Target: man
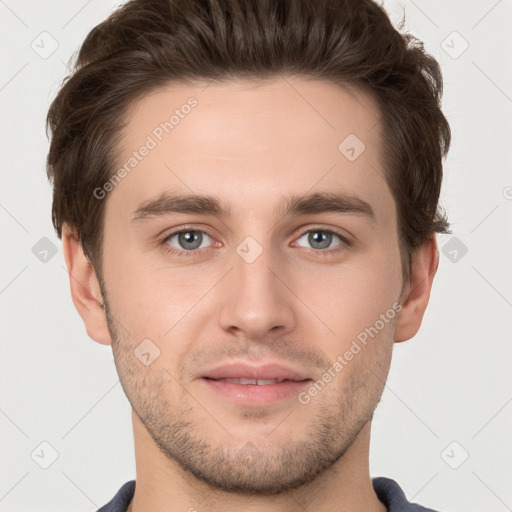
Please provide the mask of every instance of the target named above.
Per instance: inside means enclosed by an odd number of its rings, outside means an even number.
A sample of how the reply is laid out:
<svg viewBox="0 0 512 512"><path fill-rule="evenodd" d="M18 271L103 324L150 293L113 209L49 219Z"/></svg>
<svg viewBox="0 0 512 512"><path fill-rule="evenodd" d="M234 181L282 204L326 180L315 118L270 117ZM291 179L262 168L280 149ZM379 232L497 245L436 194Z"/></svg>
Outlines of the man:
<svg viewBox="0 0 512 512"><path fill-rule="evenodd" d="M296 511L429 511L408 502L397 482L383 477L371 479L368 465L371 419L385 385L394 343L411 339L419 330L438 263L435 233L447 231L448 223L438 209L443 160L450 143L450 128L439 107L442 84L439 66L416 39L396 32L383 9L370 0L311 1L132 0L90 32L79 53L76 68L50 107L48 121L52 134L47 171L54 184L53 223L63 242L73 301L92 340L111 345L119 377L132 408L137 473L101 511Z"/></svg>

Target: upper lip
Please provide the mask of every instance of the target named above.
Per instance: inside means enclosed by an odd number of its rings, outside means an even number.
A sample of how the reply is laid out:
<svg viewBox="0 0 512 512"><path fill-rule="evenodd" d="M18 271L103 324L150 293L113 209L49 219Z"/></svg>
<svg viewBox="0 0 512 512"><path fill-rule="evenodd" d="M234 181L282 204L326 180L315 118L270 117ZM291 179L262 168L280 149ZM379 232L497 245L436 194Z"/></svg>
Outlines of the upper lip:
<svg viewBox="0 0 512 512"><path fill-rule="evenodd" d="M258 379L270 379L287 380L302 381L310 378L301 372L280 364L267 364L258 366L250 365L243 363L229 363L214 368L206 372L201 376L205 378L220 379L225 378Z"/></svg>

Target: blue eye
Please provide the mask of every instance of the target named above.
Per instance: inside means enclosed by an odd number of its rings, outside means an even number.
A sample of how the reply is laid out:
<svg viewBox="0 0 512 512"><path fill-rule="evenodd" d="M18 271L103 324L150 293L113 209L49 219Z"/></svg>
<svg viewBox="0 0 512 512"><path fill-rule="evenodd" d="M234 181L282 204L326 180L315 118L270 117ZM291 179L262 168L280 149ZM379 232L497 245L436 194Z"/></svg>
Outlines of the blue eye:
<svg viewBox="0 0 512 512"><path fill-rule="evenodd" d="M184 229L168 234L161 242L167 252L180 256L196 256L203 249L211 247L212 239L205 231L193 229ZM316 255L325 256L331 255L345 249L350 246L350 242L343 236L331 230L316 228L304 232L295 243L307 236L307 243L310 244L310 251L313 251ZM332 247L331 244L337 239L340 242ZM297 246L303 247L301 244Z"/></svg>
<svg viewBox="0 0 512 512"><path fill-rule="evenodd" d="M307 237L307 241L311 246L312 249L324 252L325 249L330 249L331 244L336 238L342 242L337 244L335 247L349 245L347 240L340 235L332 231L324 229L313 229L306 232L297 239L300 240L305 237Z"/></svg>
<svg viewBox="0 0 512 512"><path fill-rule="evenodd" d="M203 244L204 240L204 237L211 238L204 231L189 229L175 232L166 237L163 242L167 245L183 252L189 253L205 247ZM169 243L175 238L179 245L177 248Z"/></svg>

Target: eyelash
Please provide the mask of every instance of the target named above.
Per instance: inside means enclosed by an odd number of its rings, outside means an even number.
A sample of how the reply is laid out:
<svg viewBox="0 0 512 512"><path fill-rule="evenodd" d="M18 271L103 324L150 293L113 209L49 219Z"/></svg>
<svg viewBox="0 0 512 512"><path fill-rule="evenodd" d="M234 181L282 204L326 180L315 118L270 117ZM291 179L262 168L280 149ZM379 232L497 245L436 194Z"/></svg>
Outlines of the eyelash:
<svg viewBox="0 0 512 512"><path fill-rule="evenodd" d="M162 239L161 244L166 252L179 256L192 257L198 256L206 248L190 250L179 250L171 246L167 243L171 238L182 233L191 232L202 233L212 238L208 233L203 230L189 228L185 228L169 233ZM300 234L297 239L301 238L306 234L314 231L332 234L339 238L342 243L332 249L308 249L318 255L325 256L334 255L350 246L351 244L347 238L335 231L323 228L310 228Z"/></svg>

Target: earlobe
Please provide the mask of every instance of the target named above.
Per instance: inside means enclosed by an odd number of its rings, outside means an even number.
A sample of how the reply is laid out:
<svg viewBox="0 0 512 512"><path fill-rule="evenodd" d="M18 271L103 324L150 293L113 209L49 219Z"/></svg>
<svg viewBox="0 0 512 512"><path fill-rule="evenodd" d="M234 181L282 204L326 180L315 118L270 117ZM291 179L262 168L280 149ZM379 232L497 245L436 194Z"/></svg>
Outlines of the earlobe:
<svg viewBox="0 0 512 512"><path fill-rule="evenodd" d="M405 341L415 336L419 329L428 303L434 277L438 267L439 261L439 256L435 236L417 250L413 258L411 277L411 281L405 288L402 298L402 309L399 314L395 328L394 341L399 342Z"/></svg>
<svg viewBox="0 0 512 512"><path fill-rule="evenodd" d="M67 226L64 226L62 232L63 251L70 280L70 287L73 302L85 325L88 335L100 344L111 345L111 339L103 306L103 300L99 283L94 270L91 264L85 255L81 245L75 232Z"/></svg>

